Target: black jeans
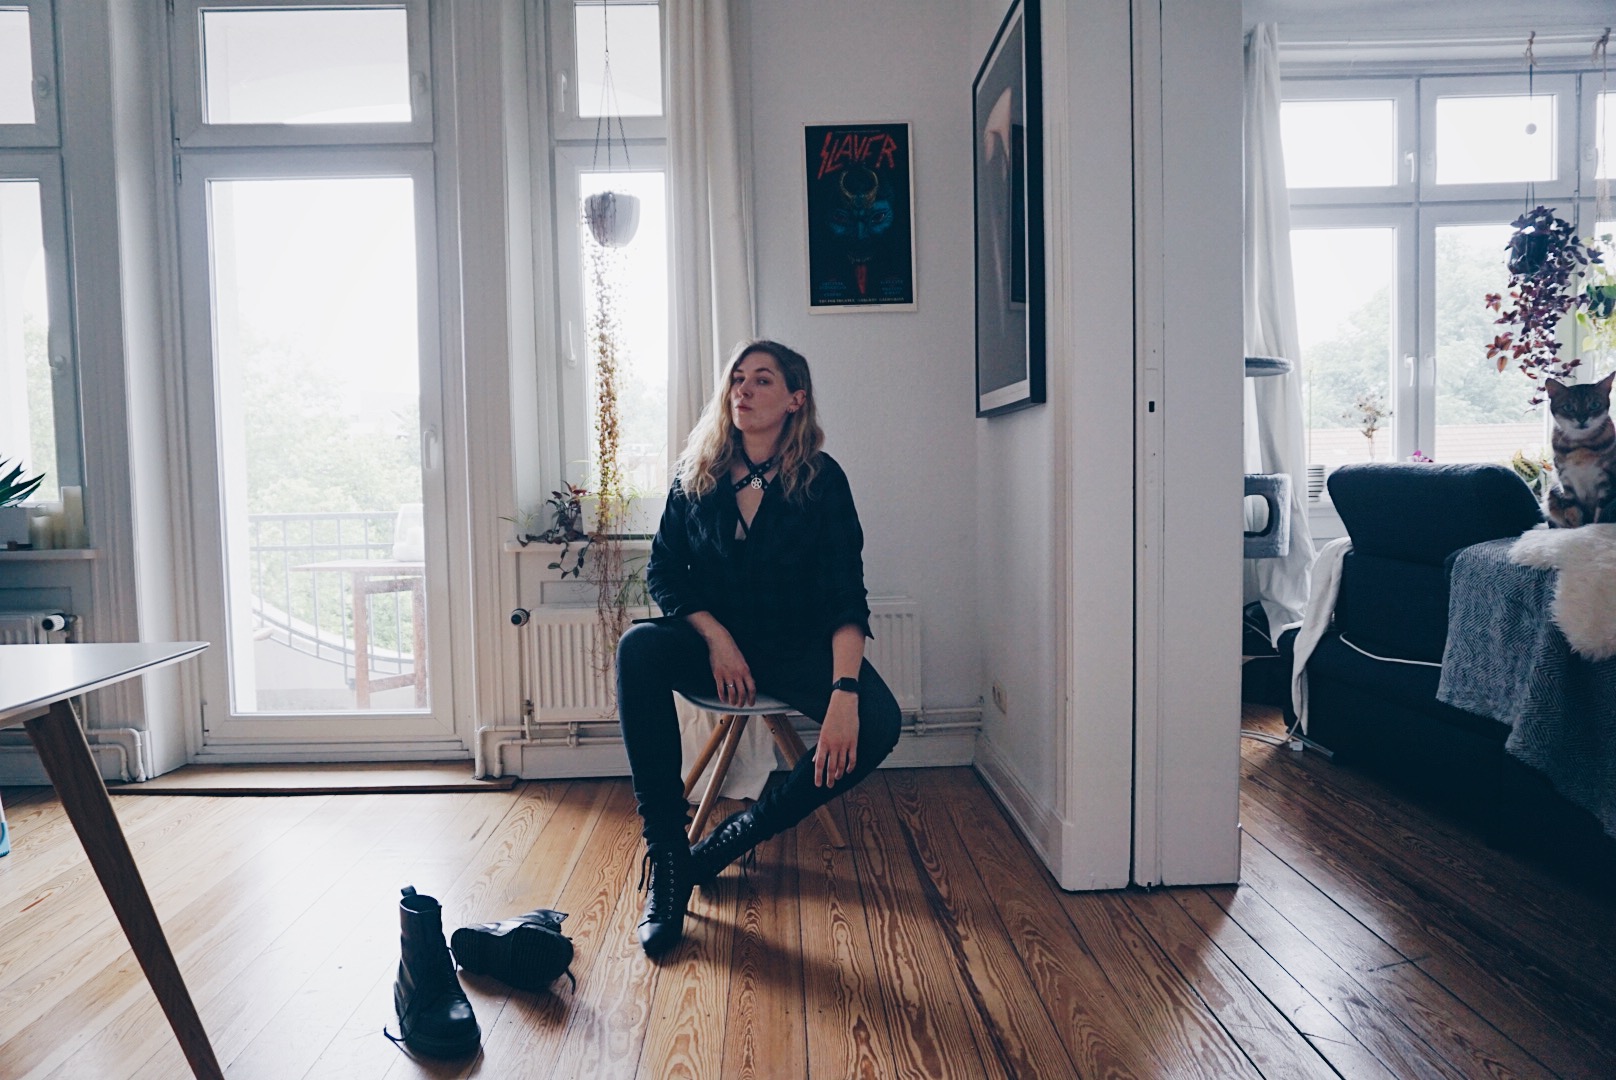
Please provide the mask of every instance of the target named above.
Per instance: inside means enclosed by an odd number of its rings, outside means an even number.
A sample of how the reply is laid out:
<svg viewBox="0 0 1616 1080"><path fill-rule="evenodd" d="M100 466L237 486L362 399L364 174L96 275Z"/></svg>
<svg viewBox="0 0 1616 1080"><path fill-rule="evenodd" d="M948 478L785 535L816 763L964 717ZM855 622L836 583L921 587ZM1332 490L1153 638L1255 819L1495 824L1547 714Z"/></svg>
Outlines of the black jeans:
<svg viewBox="0 0 1616 1080"><path fill-rule="evenodd" d="M688 811L681 773L681 740L673 696L675 689L711 697L716 692L705 641L687 624L651 622L634 625L621 638L617 653L617 693L620 721L646 840L652 843L683 843ZM783 782L771 785L758 801L759 816L772 834L782 832L857 783L882 762L898 742L901 714L895 697L867 659L860 668L859 732L854 769L833 786L815 786L812 753L804 757ZM821 649L781 656L739 643L759 692L779 699L817 723L822 723L828 709L834 672L829 641Z"/></svg>

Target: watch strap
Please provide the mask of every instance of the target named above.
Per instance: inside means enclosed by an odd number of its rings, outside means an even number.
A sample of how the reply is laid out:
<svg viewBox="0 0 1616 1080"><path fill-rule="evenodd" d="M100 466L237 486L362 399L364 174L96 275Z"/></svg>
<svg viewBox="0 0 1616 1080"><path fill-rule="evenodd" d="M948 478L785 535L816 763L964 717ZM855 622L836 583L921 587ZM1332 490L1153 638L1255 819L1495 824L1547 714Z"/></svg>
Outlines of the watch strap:
<svg viewBox="0 0 1616 1080"><path fill-rule="evenodd" d="M833 692L838 690L858 695L860 687L858 679L853 677L843 677L836 679L833 683L832 688Z"/></svg>

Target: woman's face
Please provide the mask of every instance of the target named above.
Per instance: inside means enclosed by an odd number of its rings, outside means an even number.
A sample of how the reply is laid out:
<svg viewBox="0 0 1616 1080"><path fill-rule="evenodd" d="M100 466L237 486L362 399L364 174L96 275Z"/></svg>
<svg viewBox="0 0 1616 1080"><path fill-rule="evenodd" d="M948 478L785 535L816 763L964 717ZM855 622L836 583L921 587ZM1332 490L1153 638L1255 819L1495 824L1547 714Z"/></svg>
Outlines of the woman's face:
<svg viewBox="0 0 1616 1080"><path fill-rule="evenodd" d="M805 391L790 391L775 359L767 353L759 351L745 355L731 371L729 398L734 426L744 434L757 435L778 434L789 415L802 407L806 397Z"/></svg>

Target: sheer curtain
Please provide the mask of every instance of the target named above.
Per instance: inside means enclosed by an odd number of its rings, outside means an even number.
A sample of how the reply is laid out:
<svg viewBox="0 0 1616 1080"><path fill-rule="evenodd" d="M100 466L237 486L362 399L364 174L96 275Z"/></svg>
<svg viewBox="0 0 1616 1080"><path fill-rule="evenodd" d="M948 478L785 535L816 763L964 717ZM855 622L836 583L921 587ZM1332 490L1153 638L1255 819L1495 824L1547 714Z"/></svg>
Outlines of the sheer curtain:
<svg viewBox="0 0 1616 1080"><path fill-rule="evenodd" d="M669 86L668 123L670 222L672 273L672 341L669 404L669 445L677 456L713 390L718 370L735 344L755 335L748 115L742 107L744 37L737 25L733 0L666 0ZM765 724L756 721L747 726L721 792L729 798L757 798L775 764L774 745ZM717 721L680 698L678 704L686 775ZM691 795L700 797L711 765Z"/></svg>
<svg viewBox="0 0 1616 1080"><path fill-rule="evenodd" d="M741 40L735 32L731 0L666 0L669 86L668 126L673 340L670 391L670 445L677 455L712 391L716 370L735 343L755 335L749 152L745 113L740 104Z"/></svg>
<svg viewBox="0 0 1616 1080"><path fill-rule="evenodd" d="M1298 362L1290 374L1245 379L1245 472L1287 474L1291 477L1290 548L1285 557L1245 560L1244 576L1245 602L1261 601L1275 639L1282 627L1301 621L1308 597L1308 573L1315 554L1306 506L1306 459L1302 383L1290 243L1290 215L1280 134L1280 89L1277 30L1273 23L1256 25L1246 42L1244 118L1245 182L1244 318L1246 355L1284 357Z"/></svg>

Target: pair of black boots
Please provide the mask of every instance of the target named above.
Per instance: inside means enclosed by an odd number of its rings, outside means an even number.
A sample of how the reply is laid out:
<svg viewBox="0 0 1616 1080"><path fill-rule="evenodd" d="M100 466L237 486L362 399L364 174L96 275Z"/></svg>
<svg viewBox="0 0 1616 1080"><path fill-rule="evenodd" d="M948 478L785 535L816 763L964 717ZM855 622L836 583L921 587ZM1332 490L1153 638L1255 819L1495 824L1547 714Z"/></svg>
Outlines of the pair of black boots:
<svg viewBox="0 0 1616 1080"><path fill-rule="evenodd" d="M637 928L638 940L647 956L657 957L669 951L682 939L683 922L693 887L710 885L725 867L746 855L779 831L771 825L766 807L761 802L728 818L692 846L686 846L682 829L675 840L649 840L642 864L639 888L648 892L644 914Z"/></svg>
<svg viewBox="0 0 1616 1080"><path fill-rule="evenodd" d="M459 1058L471 1055L480 1046L480 1031L470 1004L456 974L455 963L469 973L489 976L516 988L531 991L543 990L568 969L573 957L573 943L559 931L566 914L541 908L512 919L457 929L453 936L453 959L444 937L439 901L405 886L400 904L401 958L393 991L401 1039L410 1050L431 1058Z"/></svg>

